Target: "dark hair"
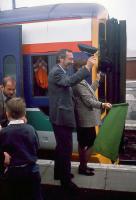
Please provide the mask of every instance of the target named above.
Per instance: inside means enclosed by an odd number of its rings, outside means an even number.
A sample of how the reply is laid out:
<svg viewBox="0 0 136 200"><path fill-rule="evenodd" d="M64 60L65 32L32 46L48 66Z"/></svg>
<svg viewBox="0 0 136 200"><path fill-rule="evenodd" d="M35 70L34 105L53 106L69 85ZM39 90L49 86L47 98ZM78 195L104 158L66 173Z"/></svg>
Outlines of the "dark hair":
<svg viewBox="0 0 136 200"><path fill-rule="evenodd" d="M21 98L19 97L15 97L13 98L8 101L7 100L6 106L6 110L10 115L10 117L14 119L18 119L24 116L25 114L26 106L25 101Z"/></svg>
<svg viewBox="0 0 136 200"><path fill-rule="evenodd" d="M10 76L7 76L3 78L3 80L2 84L4 88L7 84L7 82L12 82L10 83L16 84L16 80L14 78Z"/></svg>
<svg viewBox="0 0 136 200"><path fill-rule="evenodd" d="M65 59L66 57L66 53L68 52L72 52L72 50L68 49L63 49L59 50L59 51L57 55L57 60L59 63L60 59Z"/></svg>

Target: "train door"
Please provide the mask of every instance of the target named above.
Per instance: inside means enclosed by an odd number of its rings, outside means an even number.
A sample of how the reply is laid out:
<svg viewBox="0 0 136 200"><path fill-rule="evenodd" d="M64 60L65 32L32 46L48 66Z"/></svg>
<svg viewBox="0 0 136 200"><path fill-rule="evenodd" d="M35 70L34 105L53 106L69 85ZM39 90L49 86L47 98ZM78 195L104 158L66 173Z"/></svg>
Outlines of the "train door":
<svg viewBox="0 0 136 200"><path fill-rule="evenodd" d="M23 95L22 94L22 80L21 73L22 75L21 68L21 63L22 59L21 55L22 37L22 28L19 24L19 26L3 27L0 27L0 81L2 81L3 77L7 76L11 76L15 78L17 83L16 88L16 92L17 96Z"/></svg>
<svg viewBox="0 0 136 200"><path fill-rule="evenodd" d="M98 21L96 18L93 22L93 27L92 38L92 42L93 46L99 47L98 62L99 60L98 65L94 69L92 78L96 75L95 71L100 70L103 74L98 91L98 97L100 101L105 102L110 102L113 104L118 103L125 102L125 98L126 76L126 21L119 21L119 22L115 19L102 20ZM106 163L112 163L110 162L112 161L105 157L100 154L96 154L91 156L91 161L95 162ZM102 116L102 121L105 116L106 112L103 109ZM121 149L123 139L121 142L120 149ZM96 129L97 131L98 133L98 129Z"/></svg>
<svg viewBox="0 0 136 200"><path fill-rule="evenodd" d="M100 61L99 66L101 71L103 71L106 75L106 84L105 86L106 90L105 97L105 101L107 101L113 103L120 103L125 102L126 88L126 21L124 20L118 22L117 19L110 19L108 20L107 20L105 25L102 23L100 23L99 28L99 34L100 54ZM104 99L103 94L102 92L98 95Z"/></svg>

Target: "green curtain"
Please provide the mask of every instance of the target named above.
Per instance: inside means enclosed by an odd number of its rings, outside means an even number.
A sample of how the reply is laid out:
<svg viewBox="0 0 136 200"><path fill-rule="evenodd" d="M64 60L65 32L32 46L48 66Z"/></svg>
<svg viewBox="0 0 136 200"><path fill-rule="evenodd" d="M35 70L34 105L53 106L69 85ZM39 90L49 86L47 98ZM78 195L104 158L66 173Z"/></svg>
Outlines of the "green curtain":
<svg viewBox="0 0 136 200"><path fill-rule="evenodd" d="M93 150L98 153L112 160L112 161L116 161L118 157L120 143L122 136L123 130L125 125L125 121L128 107L128 104L126 103L122 103L120 104L113 104L111 109L110 110L103 123L97 136L93 146Z"/></svg>

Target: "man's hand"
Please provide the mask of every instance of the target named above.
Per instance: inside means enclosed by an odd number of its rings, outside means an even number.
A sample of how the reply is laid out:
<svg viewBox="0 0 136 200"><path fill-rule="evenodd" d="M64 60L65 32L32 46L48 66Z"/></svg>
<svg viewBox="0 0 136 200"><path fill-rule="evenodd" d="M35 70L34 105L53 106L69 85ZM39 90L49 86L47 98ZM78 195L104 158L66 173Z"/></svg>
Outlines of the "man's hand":
<svg viewBox="0 0 136 200"><path fill-rule="evenodd" d="M112 107L112 104L108 103L102 103L102 108L109 109Z"/></svg>
<svg viewBox="0 0 136 200"><path fill-rule="evenodd" d="M96 57L94 56L93 56L89 57L89 59L87 61L87 63L85 67L90 71L91 71L93 65L96 64Z"/></svg>
<svg viewBox="0 0 136 200"><path fill-rule="evenodd" d="M6 152L4 152L5 159L4 160L4 165L5 167L9 165L10 164L11 156Z"/></svg>

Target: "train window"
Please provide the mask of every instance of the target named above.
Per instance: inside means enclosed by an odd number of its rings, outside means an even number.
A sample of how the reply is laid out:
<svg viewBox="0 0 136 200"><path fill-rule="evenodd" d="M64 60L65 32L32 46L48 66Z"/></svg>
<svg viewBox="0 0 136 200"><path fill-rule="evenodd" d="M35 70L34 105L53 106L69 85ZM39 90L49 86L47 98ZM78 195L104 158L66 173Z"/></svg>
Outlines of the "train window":
<svg viewBox="0 0 136 200"><path fill-rule="evenodd" d="M32 66L33 82L33 96L47 96L48 92L48 56L33 56L32 59Z"/></svg>
<svg viewBox="0 0 136 200"><path fill-rule="evenodd" d="M57 56L56 52L51 52L53 53L41 54L37 54L31 55L27 57L24 57L24 64L25 62L24 68L25 77L24 75L24 81L28 82L29 86L27 87L25 83L24 85L24 92L27 105L32 106L37 106L41 108L43 105L44 109L44 113L45 111L45 106L48 106L48 76L49 72L56 63L56 60Z"/></svg>
<svg viewBox="0 0 136 200"><path fill-rule="evenodd" d="M16 60L14 56L10 55L6 56L5 55L3 62L3 74L4 78L6 76L12 76L16 81Z"/></svg>

